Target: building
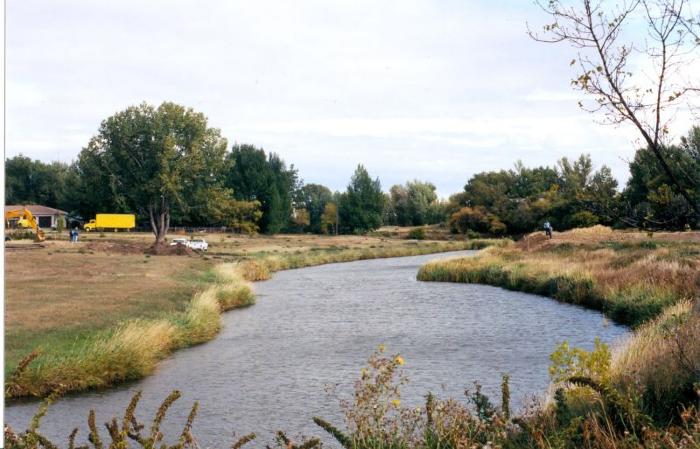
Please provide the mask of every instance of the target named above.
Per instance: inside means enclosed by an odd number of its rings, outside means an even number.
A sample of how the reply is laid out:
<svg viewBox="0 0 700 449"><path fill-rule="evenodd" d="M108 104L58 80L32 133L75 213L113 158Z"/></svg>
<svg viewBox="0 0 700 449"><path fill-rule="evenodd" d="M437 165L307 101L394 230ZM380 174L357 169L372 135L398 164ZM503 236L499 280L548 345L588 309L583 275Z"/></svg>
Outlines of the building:
<svg viewBox="0 0 700 449"><path fill-rule="evenodd" d="M38 205L5 205L5 212L13 210L21 210L25 208L29 210L35 218L39 227L45 229L52 228L56 228L58 223L59 218L63 218L65 226L67 212L46 206Z"/></svg>

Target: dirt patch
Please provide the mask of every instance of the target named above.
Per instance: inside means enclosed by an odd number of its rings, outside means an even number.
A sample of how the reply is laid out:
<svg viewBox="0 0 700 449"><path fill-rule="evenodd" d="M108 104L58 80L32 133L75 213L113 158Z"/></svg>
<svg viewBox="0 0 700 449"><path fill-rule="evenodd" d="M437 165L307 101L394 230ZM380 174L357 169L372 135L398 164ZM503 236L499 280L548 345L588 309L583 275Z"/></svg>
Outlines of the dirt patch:
<svg viewBox="0 0 700 449"><path fill-rule="evenodd" d="M141 243L121 241L94 241L89 243L84 247L90 251L110 253L121 254L144 254L147 248L147 246Z"/></svg>

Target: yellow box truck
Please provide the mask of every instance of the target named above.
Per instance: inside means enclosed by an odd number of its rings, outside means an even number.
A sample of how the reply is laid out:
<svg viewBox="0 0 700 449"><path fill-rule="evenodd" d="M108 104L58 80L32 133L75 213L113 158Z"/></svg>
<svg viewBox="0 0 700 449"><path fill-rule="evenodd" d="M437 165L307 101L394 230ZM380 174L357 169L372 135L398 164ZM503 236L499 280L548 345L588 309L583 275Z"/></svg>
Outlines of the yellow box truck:
<svg viewBox="0 0 700 449"><path fill-rule="evenodd" d="M83 226L85 231L104 230L108 230L113 229L115 232L120 229L129 230L135 227L135 214L96 214L96 218L91 220Z"/></svg>

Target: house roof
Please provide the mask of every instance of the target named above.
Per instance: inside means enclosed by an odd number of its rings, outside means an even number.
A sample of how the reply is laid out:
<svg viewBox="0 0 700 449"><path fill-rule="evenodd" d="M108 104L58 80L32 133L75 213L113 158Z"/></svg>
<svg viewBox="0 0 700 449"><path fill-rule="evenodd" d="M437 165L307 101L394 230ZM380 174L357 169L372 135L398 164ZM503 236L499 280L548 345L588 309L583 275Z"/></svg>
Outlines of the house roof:
<svg viewBox="0 0 700 449"><path fill-rule="evenodd" d="M5 205L5 212L26 208L35 216L58 215L67 215L67 212L57 209L41 205Z"/></svg>

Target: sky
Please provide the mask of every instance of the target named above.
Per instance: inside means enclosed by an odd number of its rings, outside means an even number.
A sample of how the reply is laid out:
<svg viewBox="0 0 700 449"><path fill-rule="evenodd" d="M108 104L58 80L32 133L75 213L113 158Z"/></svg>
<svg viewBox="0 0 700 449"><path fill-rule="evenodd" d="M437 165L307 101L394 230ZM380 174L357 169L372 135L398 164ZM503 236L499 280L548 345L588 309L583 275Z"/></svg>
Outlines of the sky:
<svg viewBox="0 0 700 449"><path fill-rule="evenodd" d="M538 28L548 20L529 0L506 0L296 1L182 1L6 0L6 158L21 154L44 161L73 161L105 118L134 104L172 101L205 113L210 126L219 128L230 143L249 143L279 154L289 165L293 163L306 183L319 183L343 191L358 163L364 164L372 177L379 177L386 191L391 185L416 179L433 182L442 198L461 190L470 176L482 171L512 168L518 159L528 166L553 165L560 158L590 153L596 167L607 164L622 184L629 177L627 163L640 143L633 128L605 126L576 105L583 95L569 88L573 70L568 64L576 52L565 45L549 45L535 42L526 35L526 22ZM679 119L672 133L685 134L691 122Z"/></svg>

